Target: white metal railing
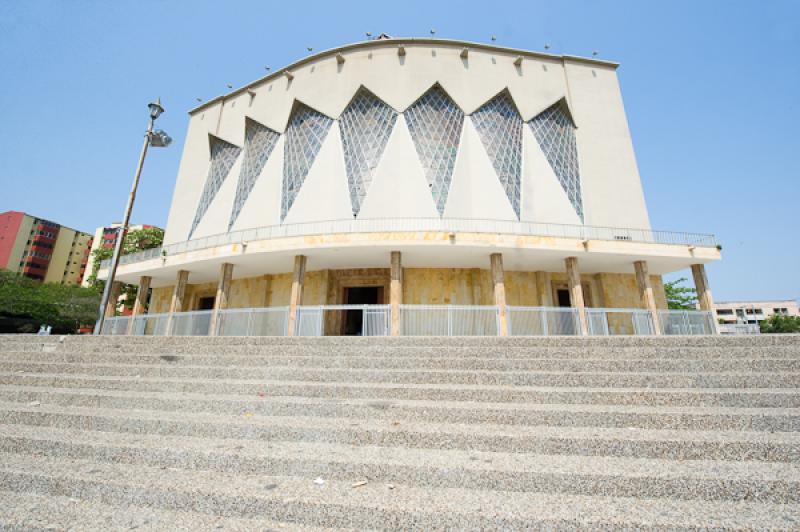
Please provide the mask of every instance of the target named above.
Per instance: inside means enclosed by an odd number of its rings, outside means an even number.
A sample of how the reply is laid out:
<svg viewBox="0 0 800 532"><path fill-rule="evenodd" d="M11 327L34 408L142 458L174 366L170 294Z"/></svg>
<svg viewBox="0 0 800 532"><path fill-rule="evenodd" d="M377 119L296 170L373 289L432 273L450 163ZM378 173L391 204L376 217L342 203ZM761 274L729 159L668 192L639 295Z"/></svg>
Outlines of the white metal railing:
<svg viewBox="0 0 800 532"><path fill-rule="evenodd" d="M128 330L131 319L131 316L119 316L115 317L109 317L104 319L102 331L102 335L124 335L128 334Z"/></svg>
<svg viewBox="0 0 800 532"><path fill-rule="evenodd" d="M758 324L738 323L734 323L730 324L718 324L717 326L720 334L737 335L749 335L760 334L760 327Z"/></svg>
<svg viewBox="0 0 800 532"><path fill-rule="evenodd" d="M498 306L424 305L400 305L401 334L405 336L496 336L498 332Z"/></svg>
<svg viewBox="0 0 800 532"><path fill-rule="evenodd" d="M222 336L286 336L287 332L288 312L288 307L266 307L264 308L251 308L229 309L219 311L217 326L217 335Z"/></svg>
<svg viewBox="0 0 800 532"><path fill-rule="evenodd" d="M390 305L322 305L320 306L302 306L298 308L295 335L300 336L315 336L349 334L363 336L388 336L390 331ZM345 330L351 323L353 330Z"/></svg>
<svg viewBox="0 0 800 532"><path fill-rule="evenodd" d="M663 310L659 311L662 333L666 335L703 335L716 334L717 330L714 316L712 312L702 311L674 310Z"/></svg>
<svg viewBox="0 0 800 532"><path fill-rule="evenodd" d="M571 336L580 334L580 323L577 309L571 308L507 306L507 313L508 333L512 336L543 336L564 335Z"/></svg>
<svg viewBox="0 0 800 532"><path fill-rule="evenodd" d="M714 247L716 243L714 235L641 229L499 220L443 218L388 218L384 219L349 219L276 225L230 232L172 244L125 255L120 258L120 264L129 264L180 253L226 245L288 237L343 233L399 232L425 231L527 235L569 238L588 240L621 241L704 247ZM101 269L107 269L108 260L101 262Z"/></svg>
<svg viewBox="0 0 800 532"><path fill-rule="evenodd" d="M145 314L137 316L134 320L133 334L136 335L163 336L167 334L167 327L169 320L169 314L165 313L161 313L157 314Z"/></svg>
<svg viewBox="0 0 800 532"><path fill-rule="evenodd" d="M497 336L499 331L499 312L497 306L426 305L400 305L400 334L407 336ZM366 336L385 336L390 334L391 312L389 305L324 305L298 307L294 333L298 336L317 336L351 334ZM579 312L573 308L507 306L508 334L515 336L575 336L581 334ZM287 336L288 307L228 309L219 312L216 334L220 336ZM166 313L141 315L133 320L132 335L209 336L213 310L176 313L171 317ZM595 336L618 335L651 335L655 333L651 313L642 309L586 308L588 333ZM662 310L658 313L664 335L707 335L718 333L711 312ZM108 317L102 331L104 335L127 335L132 317ZM743 333L745 324L732 332ZM731 329L721 327L723 333L732 333Z"/></svg>
<svg viewBox="0 0 800 532"><path fill-rule="evenodd" d="M211 321L214 310L204 310L202 311L180 312L173 315L170 334L174 336L204 336L209 335Z"/></svg>
<svg viewBox="0 0 800 532"><path fill-rule="evenodd" d="M592 336L627 335L655 335L655 330L652 314L648 310L640 309L586 308L588 334Z"/></svg>

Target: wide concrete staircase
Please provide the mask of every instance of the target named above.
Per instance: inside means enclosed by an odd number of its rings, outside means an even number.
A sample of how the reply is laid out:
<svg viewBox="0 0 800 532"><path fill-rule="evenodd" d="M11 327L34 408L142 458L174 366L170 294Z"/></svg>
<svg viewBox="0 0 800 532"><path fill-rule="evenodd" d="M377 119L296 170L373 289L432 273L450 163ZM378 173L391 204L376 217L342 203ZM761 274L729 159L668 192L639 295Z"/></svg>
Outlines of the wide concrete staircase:
<svg viewBox="0 0 800 532"><path fill-rule="evenodd" d="M253 338L43 337L0 337L0 530L77 529L201 530L206 529L383 529L454 530L548 528L743 528L800 529L800 337L517 338Z"/></svg>

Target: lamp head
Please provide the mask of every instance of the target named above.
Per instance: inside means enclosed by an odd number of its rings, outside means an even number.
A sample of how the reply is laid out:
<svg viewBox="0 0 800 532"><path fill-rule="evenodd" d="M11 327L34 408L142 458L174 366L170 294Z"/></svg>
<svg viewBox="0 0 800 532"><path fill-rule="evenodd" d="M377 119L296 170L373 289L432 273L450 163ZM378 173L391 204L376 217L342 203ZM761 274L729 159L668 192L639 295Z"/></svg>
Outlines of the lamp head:
<svg viewBox="0 0 800 532"><path fill-rule="evenodd" d="M164 111L164 109L160 102L160 97L154 102L148 103L148 107L150 112L151 119L156 120Z"/></svg>

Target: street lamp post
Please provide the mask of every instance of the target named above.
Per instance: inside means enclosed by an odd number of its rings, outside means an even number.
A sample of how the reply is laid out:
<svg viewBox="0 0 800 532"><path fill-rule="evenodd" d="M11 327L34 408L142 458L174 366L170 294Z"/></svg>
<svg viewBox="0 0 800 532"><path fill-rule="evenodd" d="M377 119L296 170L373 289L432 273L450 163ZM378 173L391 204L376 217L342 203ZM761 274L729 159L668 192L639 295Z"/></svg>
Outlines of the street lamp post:
<svg viewBox="0 0 800 532"><path fill-rule="evenodd" d="M131 190L128 199L122 223L117 232L113 252L109 266L109 270L102 296L97 320L94 329L94 335L101 334L112 285L114 281L123 243L127 233L130 217L135 199L140 177L144 162L149 146L158 147L167 147L173 140L162 130L153 130L154 122L164 111L159 99L149 104L150 116Z"/></svg>

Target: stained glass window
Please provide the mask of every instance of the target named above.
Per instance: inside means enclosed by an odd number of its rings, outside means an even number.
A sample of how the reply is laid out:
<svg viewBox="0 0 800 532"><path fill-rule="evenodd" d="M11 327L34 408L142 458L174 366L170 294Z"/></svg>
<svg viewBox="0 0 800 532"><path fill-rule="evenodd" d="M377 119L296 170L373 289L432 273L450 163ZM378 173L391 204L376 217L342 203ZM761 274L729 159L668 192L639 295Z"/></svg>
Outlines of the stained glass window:
<svg viewBox="0 0 800 532"><path fill-rule="evenodd" d="M279 138L279 133L250 119L246 119L245 128L245 137L244 156L237 186L236 194L229 222L228 231L232 228L245 203Z"/></svg>
<svg viewBox="0 0 800 532"><path fill-rule="evenodd" d="M435 203L440 216L444 212L461 136L464 114L438 84L432 88L405 111L408 127L418 155L423 167Z"/></svg>
<svg viewBox="0 0 800 532"><path fill-rule="evenodd" d="M207 177L189 234L188 239L190 239L209 207L211 203L227 177L241 150L240 148L214 136L210 136L210 148L211 154L210 161L210 165Z"/></svg>
<svg viewBox="0 0 800 532"><path fill-rule="evenodd" d="M508 92L504 91L496 96L472 114L472 119L502 185L517 217L520 218L520 199L522 160L522 130L523 122Z"/></svg>
<svg viewBox="0 0 800 532"><path fill-rule="evenodd" d="M581 220L584 219L580 178L574 124L564 106L563 102L558 102L532 119L529 124L544 154Z"/></svg>
<svg viewBox="0 0 800 532"><path fill-rule="evenodd" d="M365 88L361 88L353 99L340 118L340 125L348 183L353 214L358 215L373 178L375 169L385 148L397 117L397 113Z"/></svg>
<svg viewBox="0 0 800 532"><path fill-rule="evenodd" d="M290 119L286 132L284 152L283 186L281 208L281 221L283 221L294 202L332 124L332 119L303 104L297 104Z"/></svg>

